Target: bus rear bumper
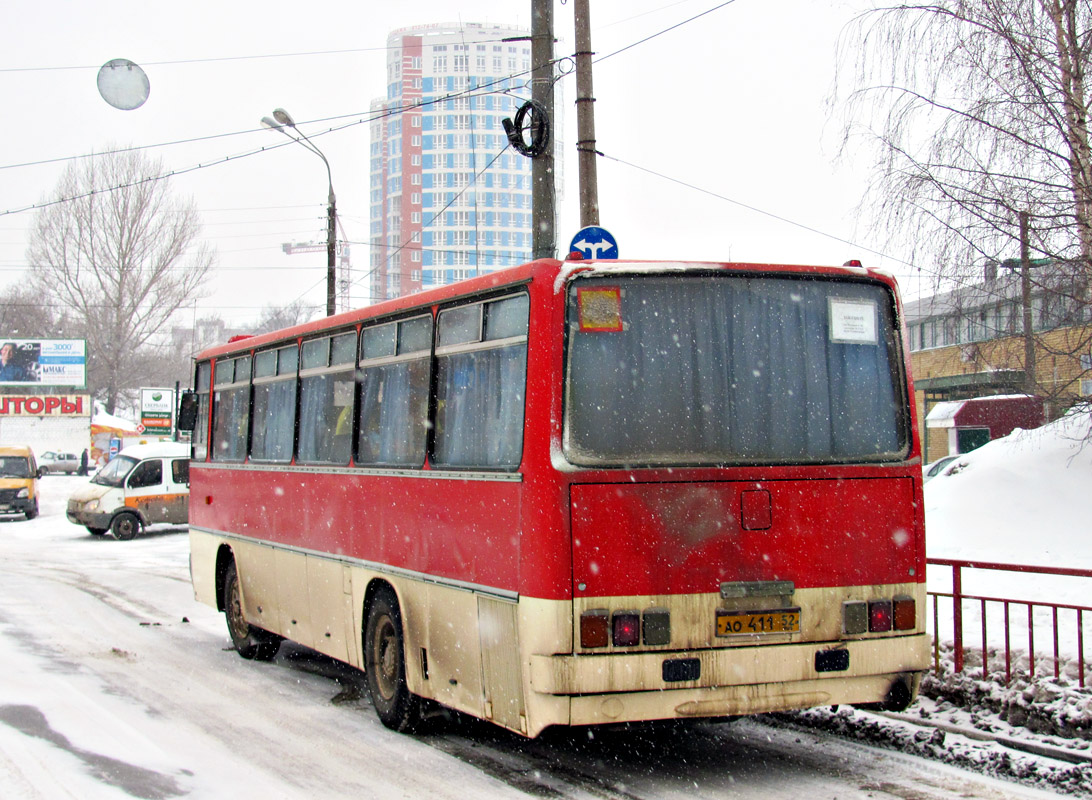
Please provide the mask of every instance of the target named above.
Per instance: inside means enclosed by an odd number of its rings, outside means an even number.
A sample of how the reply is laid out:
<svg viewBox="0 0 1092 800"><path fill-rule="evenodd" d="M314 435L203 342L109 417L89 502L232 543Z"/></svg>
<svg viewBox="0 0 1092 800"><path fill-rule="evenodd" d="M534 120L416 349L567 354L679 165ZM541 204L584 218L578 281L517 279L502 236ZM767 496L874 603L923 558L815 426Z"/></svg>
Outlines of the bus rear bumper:
<svg viewBox="0 0 1092 800"><path fill-rule="evenodd" d="M846 669L818 672L816 654L829 652L831 646L817 643L735 648L684 653L653 652L636 654L532 656L531 685L534 692L570 697L570 725L601 724L647 719L689 718L743 715L838 704L887 702L896 684L902 683L912 700L930 660L930 639L925 633L912 636L840 643L837 649L849 651ZM695 680L669 681L664 679L674 671L665 664L682 661L701 664Z"/></svg>

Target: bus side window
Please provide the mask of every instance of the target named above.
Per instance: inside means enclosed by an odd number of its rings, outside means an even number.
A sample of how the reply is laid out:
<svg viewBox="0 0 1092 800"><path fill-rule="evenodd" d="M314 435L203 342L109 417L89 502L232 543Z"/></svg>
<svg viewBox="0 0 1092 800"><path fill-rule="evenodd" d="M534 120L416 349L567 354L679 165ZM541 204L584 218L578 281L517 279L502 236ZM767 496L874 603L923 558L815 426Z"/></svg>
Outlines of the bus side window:
<svg viewBox="0 0 1092 800"><path fill-rule="evenodd" d="M298 355L298 348L294 345L256 353L254 360L253 417L251 441L251 457L256 460L288 463L292 457L295 429L296 401L296 378Z"/></svg>
<svg viewBox="0 0 1092 800"><path fill-rule="evenodd" d="M439 343L437 350L436 414L432 458L437 466L461 467L516 468L522 456L529 298L525 293L498 300L442 311L439 318Z"/></svg>
<svg viewBox="0 0 1092 800"><path fill-rule="evenodd" d="M300 462L345 465L349 463L352 437L353 370L356 348L356 332L347 333L306 341L303 346L300 378L300 416L298 457Z"/></svg>
<svg viewBox="0 0 1092 800"><path fill-rule="evenodd" d="M430 360L433 320L427 315L364 329L361 339L358 379L359 411L356 462L362 465L395 466L420 466L424 464L427 439L428 398L431 365Z"/></svg>
<svg viewBox="0 0 1092 800"><path fill-rule="evenodd" d="M227 361L217 362L212 397L213 430L212 443L212 458L216 461L242 461L246 458L249 418L251 357L244 356Z"/></svg>
<svg viewBox="0 0 1092 800"><path fill-rule="evenodd" d="M195 376L195 390L193 395L196 399L196 404L194 425L192 429L192 438L193 458L202 461L207 457L208 449L209 408L211 379L211 363L205 362L196 365Z"/></svg>

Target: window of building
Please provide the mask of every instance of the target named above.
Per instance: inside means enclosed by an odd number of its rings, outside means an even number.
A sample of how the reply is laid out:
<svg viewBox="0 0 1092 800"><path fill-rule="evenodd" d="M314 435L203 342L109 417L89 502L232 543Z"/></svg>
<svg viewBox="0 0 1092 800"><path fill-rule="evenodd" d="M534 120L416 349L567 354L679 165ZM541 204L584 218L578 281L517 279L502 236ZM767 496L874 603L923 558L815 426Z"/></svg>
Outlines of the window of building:
<svg viewBox="0 0 1092 800"><path fill-rule="evenodd" d="M417 147L421 147L421 139L420 135L412 136L411 141L412 146Z"/></svg>

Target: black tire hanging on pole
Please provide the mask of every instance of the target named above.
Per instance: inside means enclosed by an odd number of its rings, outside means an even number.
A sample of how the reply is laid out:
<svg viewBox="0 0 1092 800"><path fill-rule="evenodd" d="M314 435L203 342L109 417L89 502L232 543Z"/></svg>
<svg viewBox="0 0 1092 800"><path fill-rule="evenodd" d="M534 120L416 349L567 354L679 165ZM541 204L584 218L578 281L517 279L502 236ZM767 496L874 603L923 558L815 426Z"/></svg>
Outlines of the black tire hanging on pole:
<svg viewBox="0 0 1092 800"><path fill-rule="evenodd" d="M514 120L507 118L503 119L502 123L511 146L521 154L531 158L537 157L545 153L550 139L550 121L547 115L545 107L534 99L525 101L516 112ZM524 123L528 114L532 116L527 127L530 133L530 142L524 141Z"/></svg>

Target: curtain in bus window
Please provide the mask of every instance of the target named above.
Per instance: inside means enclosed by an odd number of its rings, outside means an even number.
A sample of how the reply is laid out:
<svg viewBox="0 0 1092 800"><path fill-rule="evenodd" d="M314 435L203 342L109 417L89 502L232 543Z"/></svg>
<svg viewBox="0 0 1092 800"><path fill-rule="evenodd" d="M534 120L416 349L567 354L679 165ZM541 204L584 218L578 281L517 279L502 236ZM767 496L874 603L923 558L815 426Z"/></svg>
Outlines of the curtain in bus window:
<svg viewBox="0 0 1092 800"><path fill-rule="evenodd" d="M427 357L415 360L369 367L362 370L360 397L360 419L357 463L394 466L419 466L424 463L427 429L429 378L429 362Z"/></svg>
<svg viewBox="0 0 1092 800"><path fill-rule="evenodd" d="M254 389L251 457L258 460L285 462L291 461L295 420L295 379L255 384Z"/></svg>
<svg viewBox="0 0 1092 800"><path fill-rule="evenodd" d="M246 446L249 404L249 384L238 387L216 390L213 396L213 433L212 456L213 460L226 461L244 461L246 454Z"/></svg>
<svg viewBox="0 0 1092 800"><path fill-rule="evenodd" d="M197 407L195 428L192 434L193 458L200 461L204 461L208 454L208 429L209 395L208 391L197 394Z"/></svg>
<svg viewBox="0 0 1092 800"><path fill-rule="evenodd" d="M703 276L629 278L604 285L622 285L623 331L580 332L576 325L570 343L568 446L576 460L634 463L714 463L730 461L809 461L875 457L899 452L904 447L896 380L889 352L892 342L891 301L882 287L826 281ZM877 311L875 341L854 343L836 342L830 334L829 297L858 302Z"/></svg>
<svg viewBox="0 0 1092 800"><path fill-rule="evenodd" d="M195 388L197 399L197 407L195 425L192 435L193 455L194 460L204 460L208 453L208 417L210 405L211 363L205 362L197 365L195 375Z"/></svg>
<svg viewBox="0 0 1092 800"><path fill-rule="evenodd" d="M447 355L438 359L436 430L433 458L437 465L448 466L517 467L521 458L526 376L526 344Z"/></svg>
<svg viewBox="0 0 1092 800"><path fill-rule="evenodd" d="M348 464L352 438L353 376L351 370L310 376L301 379L299 437L299 461L312 463Z"/></svg>

